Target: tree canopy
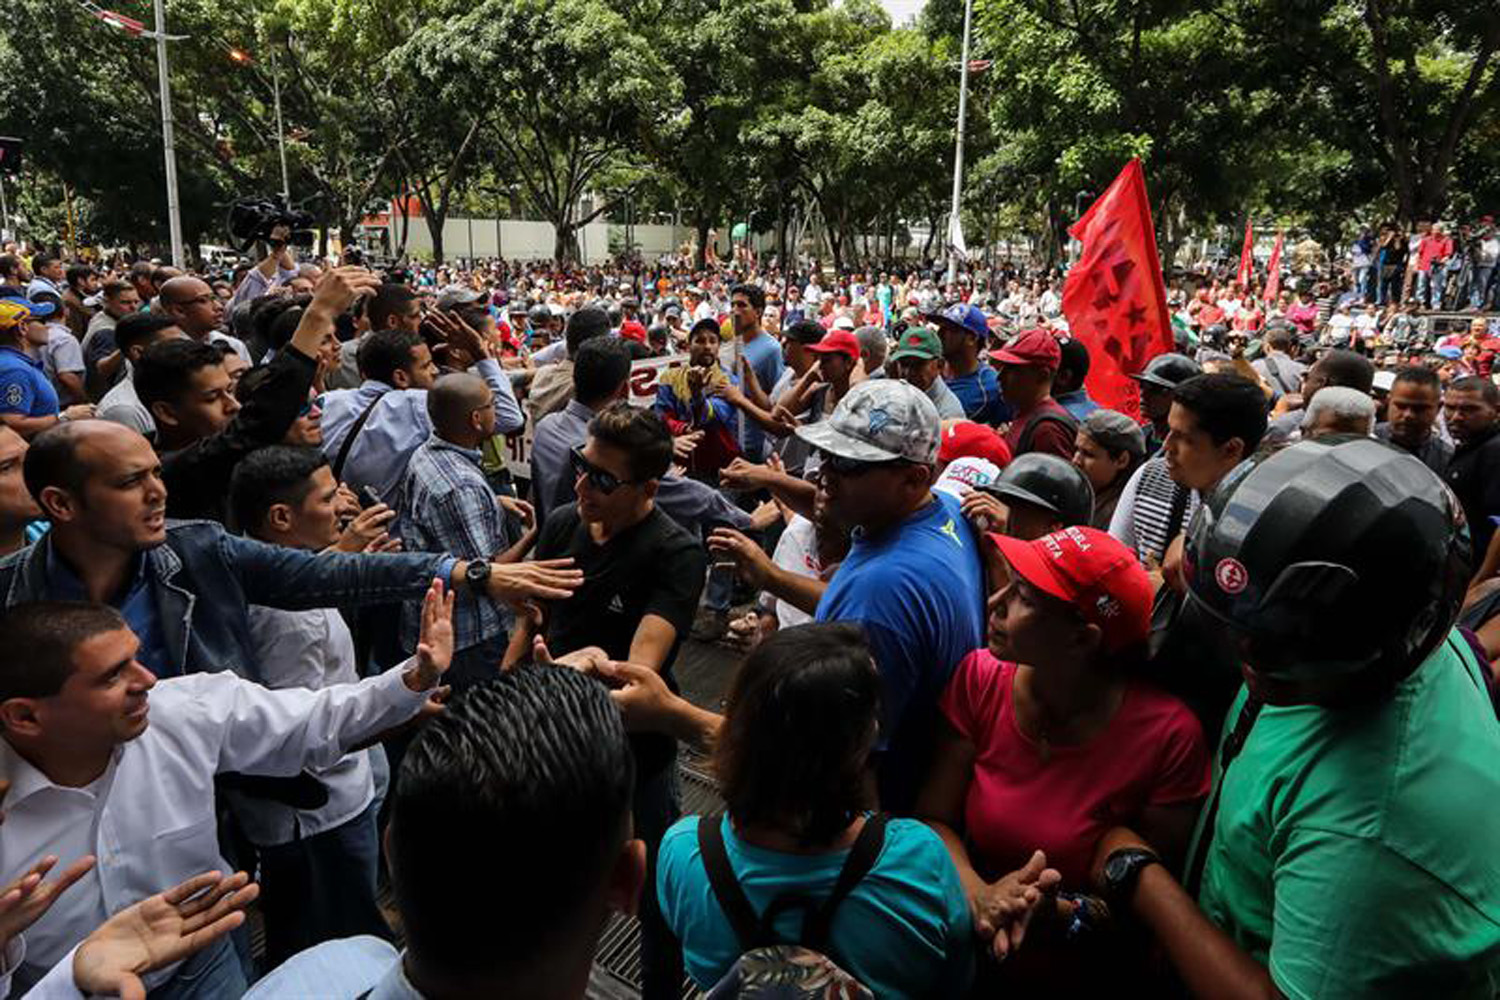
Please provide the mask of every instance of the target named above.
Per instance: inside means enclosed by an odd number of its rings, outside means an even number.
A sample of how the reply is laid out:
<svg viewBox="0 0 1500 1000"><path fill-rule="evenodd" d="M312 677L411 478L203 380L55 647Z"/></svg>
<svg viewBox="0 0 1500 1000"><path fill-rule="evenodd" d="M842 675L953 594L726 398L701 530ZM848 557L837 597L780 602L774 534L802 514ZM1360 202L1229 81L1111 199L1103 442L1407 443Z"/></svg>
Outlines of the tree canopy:
<svg viewBox="0 0 1500 1000"><path fill-rule="evenodd" d="M223 242L223 211L236 196L280 189L273 94L280 92L291 189L327 230L347 235L367 211L403 197L419 205L440 256L443 218L460 205L506 201L554 224L558 259L576 255L578 227L624 202L677 211L700 234L745 220L786 246L792 218L817 218L835 262L898 250L915 226L937 234L948 211L963 6L958 0L931 0L916 23L895 28L872 0L551 0L171 0L172 72L183 220L189 242ZM1143 158L1165 248L1194 231L1256 215L1332 238L1358 221L1423 219L1490 208L1500 193L1500 21L1491 4L1435 0L976 0L964 225L988 238L1028 233L1059 249L1081 195L1101 191L1130 155ZM16 0L0 48L0 132L28 142L18 201L34 236L60 238L71 206L80 242L161 246L166 236L154 45L109 26L78 5ZM118 13L150 23L147 0L120 0Z"/></svg>

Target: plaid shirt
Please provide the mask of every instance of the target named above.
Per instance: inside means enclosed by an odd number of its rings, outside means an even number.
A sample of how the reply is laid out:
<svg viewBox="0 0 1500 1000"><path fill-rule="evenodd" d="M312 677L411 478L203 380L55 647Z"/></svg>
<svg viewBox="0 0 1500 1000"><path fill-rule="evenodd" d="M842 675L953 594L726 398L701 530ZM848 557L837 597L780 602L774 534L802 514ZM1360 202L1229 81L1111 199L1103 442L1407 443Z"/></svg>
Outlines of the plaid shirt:
<svg viewBox="0 0 1500 1000"><path fill-rule="evenodd" d="M396 497L398 532L405 552L445 552L463 560L492 559L505 548L503 515L497 499L480 470L481 451L462 448L432 435L414 451ZM454 610L455 650L462 650L507 633L513 617L509 609L488 599L461 592L456 597ZM421 601L409 602L403 610L401 638L404 649L414 649L419 635Z"/></svg>

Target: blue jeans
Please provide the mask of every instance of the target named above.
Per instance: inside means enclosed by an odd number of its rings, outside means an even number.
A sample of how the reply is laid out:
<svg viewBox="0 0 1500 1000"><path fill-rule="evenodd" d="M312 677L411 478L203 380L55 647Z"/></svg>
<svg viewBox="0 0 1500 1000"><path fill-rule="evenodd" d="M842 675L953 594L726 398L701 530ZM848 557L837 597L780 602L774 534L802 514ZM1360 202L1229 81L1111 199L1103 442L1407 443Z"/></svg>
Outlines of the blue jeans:
<svg viewBox="0 0 1500 1000"><path fill-rule="evenodd" d="M226 937L185 961L171 979L149 992L149 1000L230 1000L241 997L248 988L248 982L230 940Z"/></svg>
<svg viewBox="0 0 1500 1000"><path fill-rule="evenodd" d="M1358 296L1367 301L1374 299L1371 277L1377 270L1371 266L1354 268L1354 290Z"/></svg>
<svg viewBox="0 0 1500 1000"><path fill-rule="evenodd" d="M1484 308L1488 305L1490 297L1490 286L1495 270L1494 265L1476 265L1474 272L1474 277L1470 293L1470 306L1477 309Z"/></svg>
<svg viewBox="0 0 1500 1000"><path fill-rule="evenodd" d="M1430 308L1435 309L1441 309L1443 305L1444 290L1447 278L1446 265L1435 263L1431 271L1432 299Z"/></svg>
<svg viewBox="0 0 1500 1000"><path fill-rule="evenodd" d="M390 939L390 930L375 900L379 850L374 802L355 817L334 828L301 839L260 850L260 902L265 916L266 934L265 968L273 968L295 953L328 940L365 934Z"/></svg>

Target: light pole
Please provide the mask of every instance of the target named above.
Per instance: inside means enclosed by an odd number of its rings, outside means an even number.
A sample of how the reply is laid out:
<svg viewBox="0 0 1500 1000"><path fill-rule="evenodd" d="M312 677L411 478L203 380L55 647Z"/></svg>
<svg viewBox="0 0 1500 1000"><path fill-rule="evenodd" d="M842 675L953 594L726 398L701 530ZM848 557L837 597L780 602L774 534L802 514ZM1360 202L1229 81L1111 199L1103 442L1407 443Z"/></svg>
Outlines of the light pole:
<svg viewBox="0 0 1500 1000"><path fill-rule="evenodd" d="M170 93L168 48L163 0L153 0L155 28L153 35L156 45L164 154L169 234L174 267L186 268L181 224L176 169L174 125Z"/></svg>
<svg viewBox="0 0 1500 1000"><path fill-rule="evenodd" d="M271 43L271 78L278 150L281 176L281 196L284 203L290 204L289 179L279 80L279 67L274 43ZM227 52L231 61L243 66L251 66L254 60L251 55L243 49L230 47Z"/></svg>
<svg viewBox="0 0 1500 1000"><path fill-rule="evenodd" d="M81 7L105 23L135 36L153 39L156 44L167 194L168 221L174 266L181 268L186 266L183 248L176 174L175 145L169 81L168 41L184 40L188 35L166 35L163 0L153 0L155 31L146 31L144 24L113 11L102 9L91 0L79 0Z"/></svg>
<svg viewBox="0 0 1500 1000"><path fill-rule="evenodd" d="M271 42L271 68L274 106L282 185L282 198L284 203L290 204L289 179L282 112L281 93L279 82L279 70L275 45Z"/></svg>
<svg viewBox="0 0 1500 1000"><path fill-rule="evenodd" d="M948 239L949 258L947 271L946 284L951 285L957 281L958 253L955 238L960 228L959 218L961 195L965 125L968 83L971 27L973 0L966 0L964 10L964 24L961 51L961 66L960 89L957 117L955 152Z"/></svg>

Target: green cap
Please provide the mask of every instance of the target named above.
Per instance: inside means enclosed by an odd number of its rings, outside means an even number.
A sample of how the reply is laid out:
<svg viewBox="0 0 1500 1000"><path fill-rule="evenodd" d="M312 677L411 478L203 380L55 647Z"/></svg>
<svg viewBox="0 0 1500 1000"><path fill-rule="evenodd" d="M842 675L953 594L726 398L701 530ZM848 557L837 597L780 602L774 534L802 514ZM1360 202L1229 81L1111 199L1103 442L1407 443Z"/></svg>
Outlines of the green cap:
<svg viewBox="0 0 1500 1000"><path fill-rule="evenodd" d="M924 360L940 359L943 355L941 339L936 331L924 326L910 326L902 333L899 341L889 358L892 362L909 357L920 358Z"/></svg>

